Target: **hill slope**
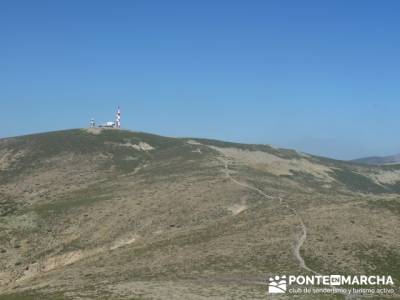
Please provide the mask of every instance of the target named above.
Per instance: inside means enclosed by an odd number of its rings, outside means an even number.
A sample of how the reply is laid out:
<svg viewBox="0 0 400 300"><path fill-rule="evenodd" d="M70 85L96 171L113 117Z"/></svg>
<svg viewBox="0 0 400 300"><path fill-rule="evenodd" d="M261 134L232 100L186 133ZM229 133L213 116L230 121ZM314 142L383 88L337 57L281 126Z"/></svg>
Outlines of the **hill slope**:
<svg viewBox="0 0 400 300"><path fill-rule="evenodd" d="M392 164L396 164L400 163L400 154L395 155L388 156L378 157L380 156L362 158L353 160L353 162L364 164L373 165L379 165Z"/></svg>
<svg viewBox="0 0 400 300"><path fill-rule="evenodd" d="M400 198L400 170L397 166L387 167L365 166L311 156L290 150L277 149L264 145L248 145L201 139L178 139L121 130L76 129L0 140L0 299L159 299L195 299L222 298L265 299L265 277L270 274L381 274L392 275L398 286L400 278Z"/></svg>

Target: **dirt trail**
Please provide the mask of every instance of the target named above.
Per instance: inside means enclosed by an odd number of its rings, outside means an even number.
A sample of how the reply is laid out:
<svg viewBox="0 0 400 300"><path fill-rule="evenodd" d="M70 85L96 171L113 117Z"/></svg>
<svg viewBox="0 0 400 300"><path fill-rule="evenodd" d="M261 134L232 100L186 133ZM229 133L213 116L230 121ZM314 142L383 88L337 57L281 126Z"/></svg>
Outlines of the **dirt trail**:
<svg viewBox="0 0 400 300"><path fill-rule="evenodd" d="M323 275L307 266L303 257L302 256L300 251L307 238L307 228L303 220L296 210L292 207L285 201L279 196L272 196L267 194L261 190L255 187L245 183L239 181L233 178L231 174L233 171L229 169L229 164L228 160L224 158L220 158L220 160L224 165L223 171L226 177L230 179L233 182L238 185L254 191L258 193L264 197L271 200L272 199L279 200L279 203L284 206L291 211L293 215L297 220L301 228L301 232L297 239L295 240L293 249L293 253L300 267L305 270L316 275L322 276ZM355 299L360 295L341 294L347 299ZM256 281L255 284L267 284L264 282ZM334 286L329 286L332 288Z"/></svg>
<svg viewBox="0 0 400 300"><path fill-rule="evenodd" d="M280 204L284 206L291 211L296 218L297 218L301 228L301 232L300 236L296 240L293 249L293 253L301 268L306 270L316 275L322 275L317 272L306 265L304 259L301 255L300 250L302 246L306 240L307 236L307 228L304 223L301 217L294 208L290 207L287 202L284 201L281 197L277 197L269 195L257 188L248 184L239 181L232 177L231 174L232 171L229 168L228 159L221 159L224 165L223 171L227 178L228 178L233 182L238 185L254 191L261 195L265 198L272 200L274 199L279 200Z"/></svg>

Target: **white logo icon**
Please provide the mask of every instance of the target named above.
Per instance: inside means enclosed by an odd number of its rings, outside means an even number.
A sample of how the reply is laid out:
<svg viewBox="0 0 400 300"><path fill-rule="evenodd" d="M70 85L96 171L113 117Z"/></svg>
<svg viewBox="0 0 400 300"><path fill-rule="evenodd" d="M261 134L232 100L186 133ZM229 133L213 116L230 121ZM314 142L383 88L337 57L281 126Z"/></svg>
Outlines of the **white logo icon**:
<svg viewBox="0 0 400 300"><path fill-rule="evenodd" d="M285 293L287 289L287 285L286 276L284 275L282 276L277 276L271 277L269 278L268 287L268 293L274 294L281 293Z"/></svg>
<svg viewBox="0 0 400 300"><path fill-rule="evenodd" d="M341 276L339 275L330 275L330 285L335 286L341 285Z"/></svg>

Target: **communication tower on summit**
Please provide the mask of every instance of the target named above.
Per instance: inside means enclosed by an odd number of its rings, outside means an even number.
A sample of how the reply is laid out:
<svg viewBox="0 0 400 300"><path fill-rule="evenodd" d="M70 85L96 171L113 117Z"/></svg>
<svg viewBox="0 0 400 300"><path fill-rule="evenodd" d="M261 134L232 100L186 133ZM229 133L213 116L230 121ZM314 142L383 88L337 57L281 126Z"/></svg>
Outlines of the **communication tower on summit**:
<svg viewBox="0 0 400 300"><path fill-rule="evenodd" d="M115 121L108 121L97 126L99 128L118 128L118 130L121 126L121 111L119 105L115 116ZM90 128L92 128L96 127L96 124L94 119L92 118L90 121Z"/></svg>
<svg viewBox="0 0 400 300"><path fill-rule="evenodd" d="M116 128L120 128L121 124L121 114L119 105L117 111L116 116L116 120L115 124Z"/></svg>

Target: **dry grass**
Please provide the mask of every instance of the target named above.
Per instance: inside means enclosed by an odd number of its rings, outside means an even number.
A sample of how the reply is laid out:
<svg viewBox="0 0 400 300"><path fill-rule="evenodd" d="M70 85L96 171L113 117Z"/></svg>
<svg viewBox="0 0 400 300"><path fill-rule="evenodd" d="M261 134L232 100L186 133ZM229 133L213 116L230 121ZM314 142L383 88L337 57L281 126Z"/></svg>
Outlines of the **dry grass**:
<svg viewBox="0 0 400 300"><path fill-rule="evenodd" d="M14 293L13 299L32 299L31 294L76 299L265 299L266 287L262 283L268 274L304 274L293 254L294 244L301 231L297 217L279 200L279 196L302 217L309 231L301 252L307 264L322 273L347 273L358 274L378 268L381 272L392 272L397 285L400 277L390 266L396 266L400 232L397 193L362 191L368 181L356 176L376 177L377 170L323 160L265 146L234 145L214 142L173 139L115 130L87 131L78 130L41 136L31 136L0 144L2 167L0 174L0 202L3 208L0 218L0 294ZM387 171L390 179L380 180L380 186L385 190L385 184L397 181L395 172L381 169L379 177ZM229 173L241 186L228 178L223 160L229 161ZM335 170L341 170L341 178L354 178L359 181L340 181ZM384 265L378 251L389 257L390 265ZM58 144L67 142L67 152ZM272 197L263 197L256 188ZM27 295L25 289L33 289Z"/></svg>

